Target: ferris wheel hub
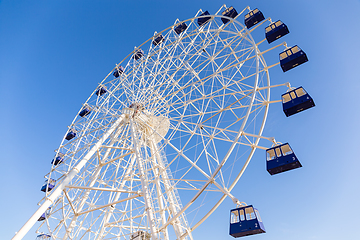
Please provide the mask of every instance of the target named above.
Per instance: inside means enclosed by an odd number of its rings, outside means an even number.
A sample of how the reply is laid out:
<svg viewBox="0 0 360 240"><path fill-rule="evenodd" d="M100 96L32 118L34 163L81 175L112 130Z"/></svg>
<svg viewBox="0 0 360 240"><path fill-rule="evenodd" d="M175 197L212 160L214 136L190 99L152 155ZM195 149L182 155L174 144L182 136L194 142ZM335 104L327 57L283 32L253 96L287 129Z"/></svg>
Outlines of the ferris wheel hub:
<svg viewBox="0 0 360 240"><path fill-rule="evenodd" d="M151 141L152 142L157 143L164 139L169 129L170 125L170 120L167 118L163 116L156 116L147 112L148 111L144 111L139 113L134 117L134 121L136 122L138 127L138 131L142 133L141 135L143 140L149 145Z"/></svg>
<svg viewBox="0 0 360 240"><path fill-rule="evenodd" d="M132 116L133 118L137 115L142 111L143 111L144 108L142 104L137 102L132 103L129 107L133 112L133 116Z"/></svg>
<svg viewBox="0 0 360 240"><path fill-rule="evenodd" d="M141 141L145 142L146 145L150 145L153 143L157 143L162 140L166 140L164 138L169 130L170 126L170 122L169 118L161 115L157 116L150 112L146 110L141 103L132 103L128 108L124 108L122 111L125 116L126 121L128 124L131 120L136 125L136 129L141 137Z"/></svg>

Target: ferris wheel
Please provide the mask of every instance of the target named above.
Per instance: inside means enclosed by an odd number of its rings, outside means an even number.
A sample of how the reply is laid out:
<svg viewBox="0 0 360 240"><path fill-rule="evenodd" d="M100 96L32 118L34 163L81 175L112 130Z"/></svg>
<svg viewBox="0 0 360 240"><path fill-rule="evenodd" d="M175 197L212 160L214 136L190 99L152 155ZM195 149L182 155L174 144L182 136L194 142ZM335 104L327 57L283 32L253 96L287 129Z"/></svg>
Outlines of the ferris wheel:
<svg viewBox="0 0 360 240"><path fill-rule="evenodd" d="M137 47L112 70L92 93L68 128L51 164L51 171L45 176L46 181L41 190L46 194L39 203L40 207L13 239L21 239L36 222L41 222L37 230L39 239L126 239L130 240L151 239L194 239L192 232L203 223L228 196L233 201L235 209L231 210L230 235L237 237L266 232L257 210L238 199L231 191L240 179L257 148L267 150L267 170L271 175L302 167L289 145L276 142L274 138L262 136L270 104L282 101L286 117L315 106L313 100L302 87L294 89L287 83L271 85L269 70L279 64L276 59L268 66L264 55L280 47L280 64L284 72L307 61L306 54L297 46L289 48L286 43L267 45L290 32L282 21L273 22L265 18L260 10L247 7L239 13L234 8L223 5L215 14L199 10L194 17L184 21L176 20L173 26L159 32ZM280 100L270 101L270 88L289 87ZM252 31L265 31L266 39L256 42L252 35ZM255 223L256 229L246 229L240 224L246 221L248 225ZM259 145L261 139L268 147Z"/></svg>

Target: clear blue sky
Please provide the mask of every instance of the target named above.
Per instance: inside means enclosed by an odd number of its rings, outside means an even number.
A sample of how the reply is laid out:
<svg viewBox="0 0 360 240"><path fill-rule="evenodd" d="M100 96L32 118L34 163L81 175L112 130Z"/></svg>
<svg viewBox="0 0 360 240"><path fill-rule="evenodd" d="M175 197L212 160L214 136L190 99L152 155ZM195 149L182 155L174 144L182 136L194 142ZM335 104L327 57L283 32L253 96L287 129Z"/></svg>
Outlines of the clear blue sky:
<svg viewBox="0 0 360 240"><path fill-rule="evenodd" d="M88 96L109 71L136 47L153 35L154 31L160 31L172 25L177 17L182 20L191 18L200 8L214 14L223 3L241 10L248 5L252 8L259 8L266 16L275 20L280 19L288 25L291 33L285 39L289 45L297 44L307 52L309 62L284 74L277 71L270 77L277 82L291 82L292 86L304 86L314 99L316 107L286 119L279 105L272 105L264 134L291 144L304 168L271 177L265 170L265 153L259 149L253 158L259 159L251 163L243 178L233 192L239 199L258 207L268 233L246 238L251 239L283 240L324 239L359 239L357 231L360 212L360 199L359 122L360 118L358 94L360 90L359 62L360 50L360 0L341 1L337 0L277 0L273 1L259 0L225 1L206 0L158 1L82 0L72 1L66 0L38 1L0 0L0 156L1 160L0 239L10 239L37 209L36 203L44 196L40 190L44 176L50 169L50 162L68 126ZM197 235L204 239L233 239L228 235L229 211L234 206L229 199L198 230ZM24 239L35 239L35 226ZM280 99L272 95L273 100Z"/></svg>

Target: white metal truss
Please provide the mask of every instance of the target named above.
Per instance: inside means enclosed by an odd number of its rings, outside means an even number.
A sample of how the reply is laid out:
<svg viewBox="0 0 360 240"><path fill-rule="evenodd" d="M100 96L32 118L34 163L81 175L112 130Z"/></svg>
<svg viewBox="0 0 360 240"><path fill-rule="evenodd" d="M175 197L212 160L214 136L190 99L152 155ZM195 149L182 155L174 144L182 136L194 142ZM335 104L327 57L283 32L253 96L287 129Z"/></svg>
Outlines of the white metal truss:
<svg viewBox="0 0 360 240"><path fill-rule="evenodd" d="M176 20L174 25L160 32L138 47L116 66L124 66L124 72L115 78L111 71L98 87L108 91L100 96L93 92L84 105L90 107L91 113L83 117L77 116L68 128L76 131L76 137L69 141L64 138L55 155L64 154L64 162L51 166L50 172L44 177L57 180L56 188L48 193L39 203L39 208L13 239L21 239L50 206L50 212L38 228L38 232L47 232L55 239L130 239L141 230L153 239L193 239L192 232L210 216L226 197L231 198L236 205L244 205L231 192L248 166L256 149L268 149L259 145L260 139L265 139L276 145L275 139L262 136L270 104L280 100L270 101L270 89L283 86L291 86L287 83L270 85L269 69L279 64L276 60L268 66L263 55L287 43L268 48L261 46L262 40L256 43L251 33L257 30L265 21L249 30L237 20L250 9L246 7L235 19L222 16L221 12L227 8L224 4L202 27L197 24L202 9L194 17L184 21ZM186 23L187 29L178 35L173 29L180 23ZM151 40L160 34L165 38L160 44L153 45ZM139 59L134 59L132 54L141 48L145 54ZM221 17L230 20L227 24L223 24Z"/></svg>

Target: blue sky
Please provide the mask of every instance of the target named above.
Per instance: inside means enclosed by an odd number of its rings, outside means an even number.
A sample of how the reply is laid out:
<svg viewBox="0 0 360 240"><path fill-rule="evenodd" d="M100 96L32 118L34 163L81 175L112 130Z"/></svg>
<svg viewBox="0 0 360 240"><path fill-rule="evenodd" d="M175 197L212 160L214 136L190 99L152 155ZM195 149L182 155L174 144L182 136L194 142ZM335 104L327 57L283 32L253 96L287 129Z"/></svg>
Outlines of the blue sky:
<svg viewBox="0 0 360 240"><path fill-rule="evenodd" d="M359 73L360 1L312 0L295 1L291 0L205 1L122 1L118 0L94 1L40 1L1 0L0 5L0 120L1 192L0 205L2 217L0 221L1 239L10 239L37 209L36 203L44 196L40 190L44 176L50 169L50 162L68 126L97 84L125 57L136 47L152 36L155 31L160 31L172 25L177 17L181 20L192 18L200 8L214 14L222 4L232 5L240 11L248 5L252 8L259 8L266 16L275 20L280 19L288 25L291 33L284 39L290 46L297 44L308 54L309 62L284 74L278 70L270 71L272 82L290 82L292 86L303 86L313 97L316 107L286 119L279 104L271 106L264 135L273 136L280 141L290 143L302 164L303 168L271 177L265 170L265 153L259 149L245 174L233 191L238 198L258 208L268 233L246 238L271 240L292 239L358 239L356 231L360 211L359 200L360 180L358 155L360 130L359 126L358 95L360 88ZM234 207L229 199L198 230L197 235L203 239L233 239L228 234L229 209ZM35 226L24 239L35 239ZM280 99L272 95L273 100Z"/></svg>

